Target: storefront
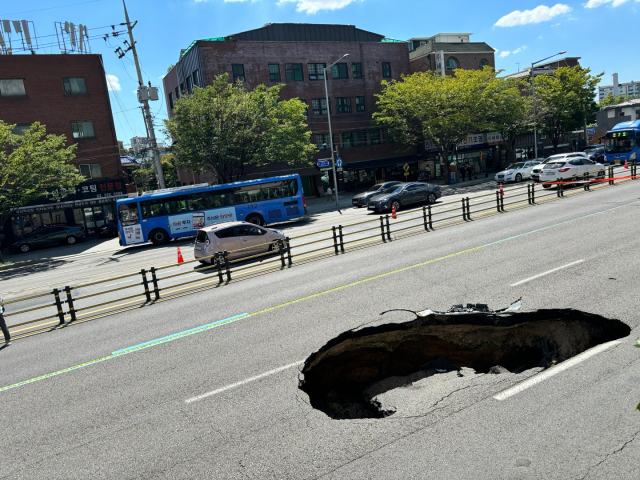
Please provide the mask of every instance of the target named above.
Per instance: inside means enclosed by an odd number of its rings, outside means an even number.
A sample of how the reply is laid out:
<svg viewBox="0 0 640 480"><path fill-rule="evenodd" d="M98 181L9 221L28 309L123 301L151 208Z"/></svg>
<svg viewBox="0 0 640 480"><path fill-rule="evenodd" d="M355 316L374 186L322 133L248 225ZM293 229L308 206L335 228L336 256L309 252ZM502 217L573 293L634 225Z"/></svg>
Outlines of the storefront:
<svg viewBox="0 0 640 480"><path fill-rule="evenodd" d="M43 226L56 225L83 226L88 236L97 235L100 227L116 219L116 199L127 197L126 186L123 178L112 179L84 182L77 187L74 193L69 194L58 202L53 202L44 197L31 202L27 205L18 209L3 226L4 243L9 243L30 234L35 230Z"/></svg>
<svg viewBox="0 0 640 480"><path fill-rule="evenodd" d="M351 162L345 165L344 172L344 180L345 190L350 191L357 191L372 185L389 181L413 181L418 179L420 169L420 165L426 165L423 158L415 155L405 156L356 162Z"/></svg>

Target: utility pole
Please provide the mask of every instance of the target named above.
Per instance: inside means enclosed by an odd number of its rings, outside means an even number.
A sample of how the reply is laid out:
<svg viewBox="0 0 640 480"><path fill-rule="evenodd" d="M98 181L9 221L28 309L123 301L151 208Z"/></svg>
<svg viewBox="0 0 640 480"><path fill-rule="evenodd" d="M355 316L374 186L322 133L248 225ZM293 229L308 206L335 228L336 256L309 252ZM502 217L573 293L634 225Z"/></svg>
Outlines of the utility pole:
<svg viewBox="0 0 640 480"><path fill-rule="evenodd" d="M159 188L163 189L166 188L164 178L160 157L158 150L153 122L150 111L148 89L144 84L134 39L132 31L137 21L132 25L130 22L126 6L125 0L123 0L123 4L125 16L126 24L130 40L130 45L126 51L131 50L136 68L139 84L138 92L139 100L142 104L143 114L149 137L149 145L152 152ZM141 89L145 90L145 95L140 95Z"/></svg>

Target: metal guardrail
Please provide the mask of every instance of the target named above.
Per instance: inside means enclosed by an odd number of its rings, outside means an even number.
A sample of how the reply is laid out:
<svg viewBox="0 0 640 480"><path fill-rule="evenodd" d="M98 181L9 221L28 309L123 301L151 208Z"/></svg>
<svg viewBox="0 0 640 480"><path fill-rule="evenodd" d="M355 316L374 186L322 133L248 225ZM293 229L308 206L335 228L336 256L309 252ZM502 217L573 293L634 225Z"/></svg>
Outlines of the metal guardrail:
<svg viewBox="0 0 640 480"><path fill-rule="evenodd" d="M577 194L590 192L594 188L617 185L616 181L621 182L638 179L636 162L628 166L628 175L616 176L616 170L627 171L625 166L608 167L604 177L576 179L552 182L557 187L555 191L541 189L534 183L499 190L493 193L479 195L445 203L399 212L395 216L387 214L372 219L345 225L332 226L330 230L322 230L297 236L294 240L305 239L303 243L293 244L291 238L231 251L218 252L209 257L156 267L75 286L68 285L61 289L55 288L50 292L2 302L5 306L52 297L52 302L4 314L5 318L24 317L35 312L47 309L47 316L25 319L8 327L15 339L59 328L74 323L148 305L201 289L223 285L229 282L292 267L295 260L304 263L346 253L351 250L391 242L398 237L430 232L442 228L472 221L483 215L493 215L507 212L506 208L519 208L542 203L565 197L565 193ZM162 287L161 283L195 272L191 270L161 276L159 272L200 261L208 262L198 272L213 272L214 281L207 276ZM79 289L130 278L133 282L125 286L82 295L75 294ZM134 294L93 304L86 304L88 299L133 288L138 289ZM270 250L234 260L229 260L229 255L264 246ZM243 265L247 260L263 259L260 264ZM572 184L584 187L566 191L566 186ZM313 235L322 238L305 241ZM303 250L313 244L316 248Z"/></svg>

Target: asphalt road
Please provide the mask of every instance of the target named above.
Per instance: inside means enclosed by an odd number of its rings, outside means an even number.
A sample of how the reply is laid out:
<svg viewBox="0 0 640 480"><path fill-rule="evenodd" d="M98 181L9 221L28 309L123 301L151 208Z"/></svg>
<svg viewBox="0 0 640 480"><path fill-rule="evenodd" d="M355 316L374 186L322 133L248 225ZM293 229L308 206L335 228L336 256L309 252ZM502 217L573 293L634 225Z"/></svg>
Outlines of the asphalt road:
<svg viewBox="0 0 640 480"><path fill-rule="evenodd" d="M451 228L410 237L191 294L16 341L11 347L0 350L0 390L2 413L0 478L638 478L640 415L633 410L640 399L640 351L632 347L638 335L637 297L637 224L640 192L635 181L619 186L491 216ZM451 373L433 376L387 393L384 401L394 405L396 413L384 419L333 420L310 406L306 395L297 388L299 364L340 332L366 324L409 321L412 315L400 312L379 316L380 311L396 308L445 310L454 303L481 302L500 309L522 295L525 311L543 308L574 308L625 321L634 331L619 343L501 401L493 397L539 373L533 369L520 374L480 375L466 370L463 378Z"/></svg>

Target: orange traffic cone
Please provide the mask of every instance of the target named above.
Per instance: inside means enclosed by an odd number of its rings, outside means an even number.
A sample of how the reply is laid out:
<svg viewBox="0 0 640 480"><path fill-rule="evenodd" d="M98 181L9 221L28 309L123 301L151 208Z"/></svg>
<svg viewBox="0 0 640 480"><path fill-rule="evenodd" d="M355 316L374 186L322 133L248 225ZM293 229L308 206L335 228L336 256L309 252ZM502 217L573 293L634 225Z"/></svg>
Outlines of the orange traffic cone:
<svg viewBox="0 0 640 480"><path fill-rule="evenodd" d="M503 185L501 182L499 185L499 189L500 195L504 195L503 189Z"/></svg>
<svg viewBox="0 0 640 480"><path fill-rule="evenodd" d="M177 263L179 264L184 263L183 257L181 253L179 246L177 249L177 254L178 258Z"/></svg>
<svg viewBox="0 0 640 480"><path fill-rule="evenodd" d="M396 205L392 205L392 215L391 215L393 219L397 219L396 211L395 206Z"/></svg>
<svg viewBox="0 0 640 480"><path fill-rule="evenodd" d="M629 161L625 159L624 169L629 169L628 162Z"/></svg>

